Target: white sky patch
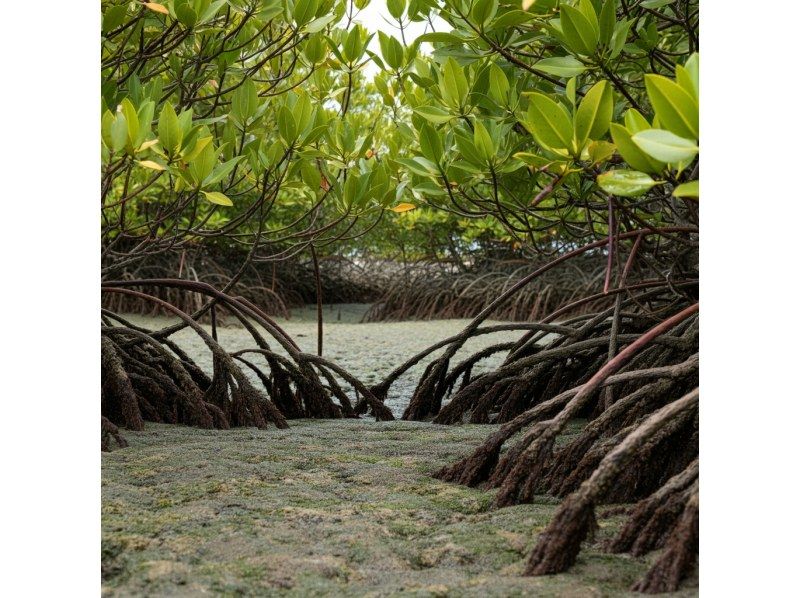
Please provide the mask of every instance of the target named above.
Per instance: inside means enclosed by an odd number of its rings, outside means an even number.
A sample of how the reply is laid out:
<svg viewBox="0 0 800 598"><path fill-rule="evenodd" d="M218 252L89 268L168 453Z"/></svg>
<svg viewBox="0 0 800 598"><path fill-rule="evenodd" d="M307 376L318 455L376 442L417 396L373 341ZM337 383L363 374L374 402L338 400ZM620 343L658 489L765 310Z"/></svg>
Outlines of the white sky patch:
<svg viewBox="0 0 800 598"><path fill-rule="evenodd" d="M373 52L380 55L380 50L377 31L382 31L386 34L390 35L402 42L401 34L397 22L390 14L386 6L386 0L372 0L368 6L362 10L354 17L353 21L362 25L371 33L376 33L368 47ZM403 33L407 44L411 44L416 38L425 33L432 31L431 26L427 21L421 22L411 22L406 25L407 18L404 14L404 29ZM442 19L437 16L431 19L435 31L450 31L451 27ZM372 79L379 71L378 67L370 61L363 70L368 79ZM422 44L420 50L425 53L430 53L430 44Z"/></svg>

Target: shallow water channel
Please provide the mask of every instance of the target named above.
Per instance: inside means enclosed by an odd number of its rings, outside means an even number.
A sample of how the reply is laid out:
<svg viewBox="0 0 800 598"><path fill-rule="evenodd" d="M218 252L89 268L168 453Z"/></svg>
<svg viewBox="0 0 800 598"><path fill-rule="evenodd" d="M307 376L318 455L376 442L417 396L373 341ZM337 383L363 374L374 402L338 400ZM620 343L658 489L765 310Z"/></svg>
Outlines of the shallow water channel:
<svg viewBox="0 0 800 598"><path fill-rule="evenodd" d="M468 319L367 323L359 322L370 305L362 304L330 304L324 306L324 331L323 356L339 364L368 385L375 384L410 357L441 340L459 333L469 323ZM277 323L295 340L303 351L315 354L317 339L316 306L307 306L293 311L290 319L275 318ZM418 380L430 358L426 358L407 372L391 388L386 402L396 417L400 416L408 403ZM212 366L211 353L197 334L185 328L171 337L210 374ZM233 351L257 347L248 332L242 327L231 322L218 328L218 339L224 348ZM459 360L478 350L494 344L518 339L525 331L505 331L471 338L455 357ZM156 329L174 322L173 318L129 315L128 319L138 325ZM503 352L482 361L473 369L474 373L494 368L503 360ZM260 388L256 375L244 368L256 384ZM263 363L258 356L252 356L255 363ZM483 325L490 325L497 322L488 321ZM440 354L441 349L431 356Z"/></svg>

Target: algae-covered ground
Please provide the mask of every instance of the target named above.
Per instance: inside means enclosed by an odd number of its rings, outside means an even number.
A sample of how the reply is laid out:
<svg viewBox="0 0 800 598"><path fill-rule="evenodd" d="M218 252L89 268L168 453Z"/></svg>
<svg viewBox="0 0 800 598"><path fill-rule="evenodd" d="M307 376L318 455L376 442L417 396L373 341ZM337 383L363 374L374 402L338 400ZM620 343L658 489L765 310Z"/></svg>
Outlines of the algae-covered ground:
<svg viewBox="0 0 800 598"><path fill-rule="evenodd" d="M495 426L446 426L402 421L381 423L367 420L292 421L290 429L210 431L178 426L148 424L144 432L124 432L131 446L102 455L102 574L104 595L137 596L396 596L622 596L653 560L601 553L599 543L613 534L623 520L619 516L602 518L595 542L584 548L575 567L561 576L521 577L525 558L557 506L545 496L533 504L490 510L493 492L442 483L429 475L477 445ZM374 350L371 364L368 349L353 347L362 355L361 372L386 371L411 354L434 333L441 338L461 328L461 321L448 326L417 327L415 336L402 336L394 351ZM385 340L380 327L387 325L392 339L397 325L350 323L330 326L331 351L342 350L359 335ZM696 595L697 579L692 578L680 595ZM223 329L220 340L238 338L236 328ZM408 398L398 395L396 409Z"/></svg>

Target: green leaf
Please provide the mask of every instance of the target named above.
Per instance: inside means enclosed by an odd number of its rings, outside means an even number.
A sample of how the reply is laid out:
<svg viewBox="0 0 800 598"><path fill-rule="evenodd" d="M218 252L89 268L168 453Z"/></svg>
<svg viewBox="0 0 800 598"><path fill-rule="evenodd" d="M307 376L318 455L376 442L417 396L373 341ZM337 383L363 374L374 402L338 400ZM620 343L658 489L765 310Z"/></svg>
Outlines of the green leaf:
<svg viewBox="0 0 800 598"><path fill-rule="evenodd" d="M611 87L603 80L595 84L585 95L576 112L574 125L578 152L582 149L588 139L596 140L602 137L609 128L613 112L613 100Z"/></svg>
<svg viewBox="0 0 800 598"><path fill-rule="evenodd" d="M106 109L101 118L101 137L104 144L110 149L112 149L113 143L111 132L112 125L115 121L114 115L110 110Z"/></svg>
<svg viewBox="0 0 800 598"><path fill-rule="evenodd" d="M675 2L677 0L643 0L640 4L641 7L651 9L656 9L667 5Z"/></svg>
<svg viewBox="0 0 800 598"><path fill-rule="evenodd" d="M625 125L632 135L640 131L652 128L651 124L647 120L644 116L635 109L631 108L626 111L624 118Z"/></svg>
<svg viewBox="0 0 800 598"><path fill-rule="evenodd" d="M128 134L128 141L127 146L132 151L134 147L136 147L139 134L139 123L137 111L131 101L126 97L121 103L122 112L125 116Z"/></svg>
<svg viewBox="0 0 800 598"><path fill-rule="evenodd" d="M510 87L508 80L502 69L492 62L489 71L489 93L493 100L503 107L508 104L508 94Z"/></svg>
<svg viewBox="0 0 800 598"><path fill-rule="evenodd" d="M605 0L603 4L599 18L599 22L600 42L605 46L609 46L613 36L616 23L616 0Z"/></svg>
<svg viewBox="0 0 800 598"><path fill-rule="evenodd" d="M291 110L285 105L278 110L278 131L285 142L290 145L297 139L297 124Z"/></svg>
<svg viewBox="0 0 800 598"><path fill-rule="evenodd" d="M571 56L553 57L543 59L531 65L534 69L561 77L574 77L584 72L587 67L577 59Z"/></svg>
<svg viewBox="0 0 800 598"><path fill-rule="evenodd" d="M455 117L448 112L440 108L433 106L422 106L412 109L418 114L427 120L436 124L446 123Z"/></svg>
<svg viewBox="0 0 800 598"><path fill-rule="evenodd" d="M551 148L571 148L573 139L573 127L570 116L562 106L546 96L535 92L530 94L530 103L527 122L522 122L534 135L539 142Z"/></svg>
<svg viewBox="0 0 800 598"><path fill-rule="evenodd" d="M680 87L689 93L696 102L699 102L699 80L698 63L697 59L698 55L695 53L687 61L685 66L676 65L675 69L676 81Z"/></svg>
<svg viewBox="0 0 800 598"><path fill-rule="evenodd" d="M255 84L251 79L247 78L243 82L236 90L232 96L231 105L231 111L233 115L242 125L246 124L247 120L255 114L259 107L259 100Z"/></svg>
<svg viewBox="0 0 800 598"><path fill-rule="evenodd" d="M699 149L693 141L680 137L669 131L661 129L648 129L635 134L631 139L639 148L657 160L672 164L691 160L698 154Z"/></svg>
<svg viewBox="0 0 800 598"><path fill-rule="evenodd" d="M673 190L672 195L676 197L685 197L699 199L699 180L697 180L684 183L679 185Z"/></svg>
<svg viewBox="0 0 800 598"><path fill-rule="evenodd" d="M127 2L121 5L112 6L107 9L103 16L102 31L103 33L107 33L119 27L124 21L126 15L128 4Z"/></svg>
<svg viewBox="0 0 800 598"><path fill-rule="evenodd" d="M662 126L679 136L691 139L699 139L699 109L698 104L692 96L678 84L660 75L648 74L645 78L647 92L658 119Z"/></svg>
<svg viewBox="0 0 800 598"><path fill-rule="evenodd" d="M604 141L594 141L589 144L587 149L590 161L593 164L598 164L606 161L613 156L616 148L614 144Z"/></svg>
<svg viewBox="0 0 800 598"><path fill-rule="evenodd" d="M399 20L402 16L405 10L406 6L406 0L387 0L386 4L388 10L390 14L394 19Z"/></svg>
<svg viewBox="0 0 800 598"><path fill-rule="evenodd" d="M599 39L599 30L595 29L587 18L582 12L575 8L567 5L561 5L560 10L562 31L570 49L579 54L588 55L592 55L596 49Z"/></svg>
<svg viewBox="0 0 800 598"><path fill-rule="evenodd" d="M495 154L495 148L491 137L487 130L480 121L476 121L474 125L473 140L474 145L478 153L485 162L490 162Z"/></svg>
<svg viewBox="0 0 800 598"><path fill-rule="evenodd" d="M438 133L428 123L424 123L419 131L419 138L420 148L424 156L434 162L439 163L443 154L443 145Z"/></svg>
<svg viewBox="0 0 800 598"><path fill-rule="evenodd" d="M126 146L128 139L128 126L123 112L118 112L110 128L111 149L115 152L122 150Z"/></svg>
<svg viewBox="0 0 800 598"><path fill-rule="evenodd" d="M637 170L653 173L660 172L665 165L651 157L639 148L632 140L630 131L622 125L612 123L610 127L612 139L617 147L617 150L628 165Z"/></svg>
<svg viewBox="0 0 800 598"><path fill-rule="evenodd" d="M223 5L227 4L228 0L217 0L209 4L207 8L200 13L199 23L205 23L209 21L216 16L217 13Z"/></svg>
<svg viewBox="0 0 800 598"><path fill-rule="evenodd" d="M379 39L379 44L381 49L381 53L384 59L390 68L397 70L403 65L404 53L403 47L398 40L379 31L378 33Z"/></svg>
<svg viewBox="0 0 800 598"><path fill-rule="evenodd" d="M482 29L493 19L497 12L498 8L498 0L477 0L474 4L471 13L473 19L478 25Z"/></svg>
<svg viewBox="0 0 800 598"><path fill-rule="evenodd" d="M194 26L198 20L198 16L194 9L189 4L187 0L182 2L175 2L174 7L175 16L180 23L189 29Z"/></svg>
<svg viewBox="0 0 800 598"><path fill-rule="evenodd" d="M197 139L191 150L185 153L183 159L188 163L189 163L196 159L205 147L209 145L213 138L213 136L206 136Z"/></svg>
<svg viewBox="0 0 800 598"><path fill-rule="evenodd" d="M202 186L206 187L214 184L220 181L228 175L241 160L246 158L243 156L237 156L228 161L217 165L209 176L202 182Z"/></svg>
<svg viewBox="0 0 800 598"><path fill-rule="evenodd" d="M683 67L685 71L688 75L692 83L695 90L695 98L699 98L699 54L695 52L688 58Z"/></svg>
<svg viewBox="0 0 800 598"><path fill-rule="evenodd" d="M225 206L234 206L233 202L224 194L220 192L214 191L209 192L205 191L202 191L208 201L215 204Z"/></svg>
<svg viewBox="0 0 800 598"><path fill-rule="evenodd" d="M436 43L459 44L463 43L464 39L451 33L445 32L429 32L418 37L416 41L423 42Z"/></svg>
<svg viewBox="0 0 800 598"><path fill-rule="evenodd" d="M625 20L617 23L614 28L614 32L610 44L611 51L610 58L613 59L617 57L621 52L625 45L627 40L628 34L633 23L633 20Z"/></svg>
<svg viewBox="0 0 800 598"><path fill-rule="evenodd" d="M450 56L445 63L442 72L442 79L440 85L440 89L443 98L448 105L457 109L464 105L469 89L468 83L461 66Z"/></svg>
<svg viewBox="0 0 800 598"><path fill-rule="evenodd" d="M342 50L344 58L350 63L354 63L359 60L363 53L363 44L362 44L360 27L354 26L346 37Z"/></svg>
<svg viewBox="0 0 800 598"><path fill-rule="evenodd" d="M332 22L336 19L336 15L332 14L328 14L315 19L307 24L304 29L308 33L316 33L322 30Z"/></svg>
<svg viewBox="0 0 800 598"><path fill-rule="evenodd" d="M642 172L626 170L612 170L597 176L597 182L602 189L607 192L616 195L626 197L633 197L641 195L654 186L661 183L654 180L647 174Z"/></svg>
<svg viewBox="0 0 800 598"><path fill-rule="evenodd" d="M296 0L292 15L296 24L300 27L312 20L318 8L318 0Z"/></svg>
<svg viewBox="0 0 800 598"><path fill-rule="evenodd" d="M303 160L300 165L300 171L303 182L314 191L320 188L321 178L321 174L318 168L309 160Z"/></svg>
<svg viewBox="0 0 800 598"><path fill-rule="evenodd" d="M574 108L576 104L577 98L576 90L577 82L577 78L572 76L567 82L565 89L565 93L570 103Z"/></svg>
<svg viewBox="0 0 800 598"><path fill-rule="evenodd" d="M198 185L204 181L212 172L217 162L217 153L214 149L213 144L207 143L202 148L192 160L189 165L188 170L194 181Z"/></svg>
<svg viewBox="0 0 800 598"><path fill-rule="evenodd" d="M599 23L597 13L595 9L593 0L579 0L577 7L578 9L584 16L589 23L595 35L599 38Z"/></svg>
<svg viewBox="0 0 800 598"><path fill-rule="evenodd" d="M162 108L159 118L158 125L158 135L162 148L171 155L177 152L180 148L183 137L183 132L178 118L170 102L166 102Z"/></svg>
<svg viewBox="0 0 800 598"><path fill-rule="evenodd" d="M555 160L534 154L525 152L514 153L514 158L518 159L527 164L537 169L544 169L555 161Z"/></svg>
<svg viewBox="0 0 800 598"><path fill-rule="evenodd" d="M494 19L488 29L497 30L497 31L512 27L525 23L534 19L536 15L520 10L511 10Z"/></svg>

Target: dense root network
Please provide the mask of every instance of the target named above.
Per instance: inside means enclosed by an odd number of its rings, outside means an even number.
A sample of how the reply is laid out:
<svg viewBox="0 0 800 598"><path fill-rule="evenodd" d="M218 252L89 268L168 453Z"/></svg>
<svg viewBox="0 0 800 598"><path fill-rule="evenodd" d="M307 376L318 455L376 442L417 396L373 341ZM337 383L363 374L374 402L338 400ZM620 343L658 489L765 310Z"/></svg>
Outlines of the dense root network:
<svg viewBox="0 0 800 598"><path fill-rule="evenodd" d="M697 545L699 313L696 274L670 280L641 276L636 284L625 280L636 249L644 246L639 236L617 287L608 288L591 313L573 313L597 297L586 297L554 311L537 323L480 326L488 316L536 276L536 272L496 298L461 333L434 346L407 361L372 389L379 396L385 396L392 384L413 365L440 351L428 364L402 417L444 424L469 423L502 423L477 449L434 474L443 481L495 489L494 508L532 502L537 495L547 494L563 498L562 506L529 557L526 573L536 575L560 572L571 566L594 525L596 505L635 502L625 527L607 549L639 556L654 550L664 550L647 576L635 588L650 593L675 589L695 565ZM501 342L458 361L456 353L473 337L512 329L527 330L517 342ZM506 355L499 368L479 371L478 362L495 353Z"/></svg>
<svg viewBox="0 0 800 598"><path fill-rule="evenodd" d="M379 420L393 419L391 411L356 378L321 357L301 352L292 339L265 314L246 300L225 295L209 285L180 280L159 279L153 280L105 282L103 292L127 295L155 303L162 309L178 317L182 323L159 331L152 331L135 325L107 310L103 311L101 371L102 375L102 448L110 451L112 438L122 447L125 443L117 427L141 431L145 421L180 424L209 428L288 426L287 419L359 417L340 381L352 387L361 404L361 414L370 411ZM159 298L128 288L132 286L147 286L180 288L211 297L212 329L210 335L194 318ZM228 353L216 340L216 309L222 307L250 332L256 348L235 353ZM169 337L183 327L189 327L201 338L212 355L213 371L210 376ZM245 367L254 372L258 385L245 374ZM273 347L265 340L266 333L278 347Z"/></svg>
<svg viewBox="0 0 800 598"><path fill-rule="evenodd" d="M502 293L534 269L528 262L517 260L509 263L504 262L475 266L465 271L445 268L426 263L407 268L392 279L381 296L364 316L366 322L475 317ZM499 307L493 314L496 319L511 321L537 321L552 312L579 299L595 295L602 290L604 269L588 261L581 267L575 263L569 269L550 272L516 294L513 300ZM582 308L587 311L593 307L588 301Z"/></svg>
<svg viewBox="0 0 800 598"><path fill-rule="evenodd" d="M200 246L148 257L146 261L132 264L117 273L118 279L129 280L176 278L196 282L202 281L216 288L229 287L233 273L237 273L235 288L238 295L257 305L266 314L283 317L291 316L291 309L315 302L317 292L313 265L298 256L292 259L270 261L266 263L249 261L245 251L205 246ZM340 303L369 302L378 298L388 283L375 277L371 270L339 256L328 256L320 260L320 283L327 303ZM169 311L151 301L124 294L105 293L102 298L102 307L116 313L132 313L146 315L172 315ZM175 287L158 286L147 291L188 314L201 310L207 299L204 294ZM209 316L207 312L201 321L208 322Z"/></svg>

